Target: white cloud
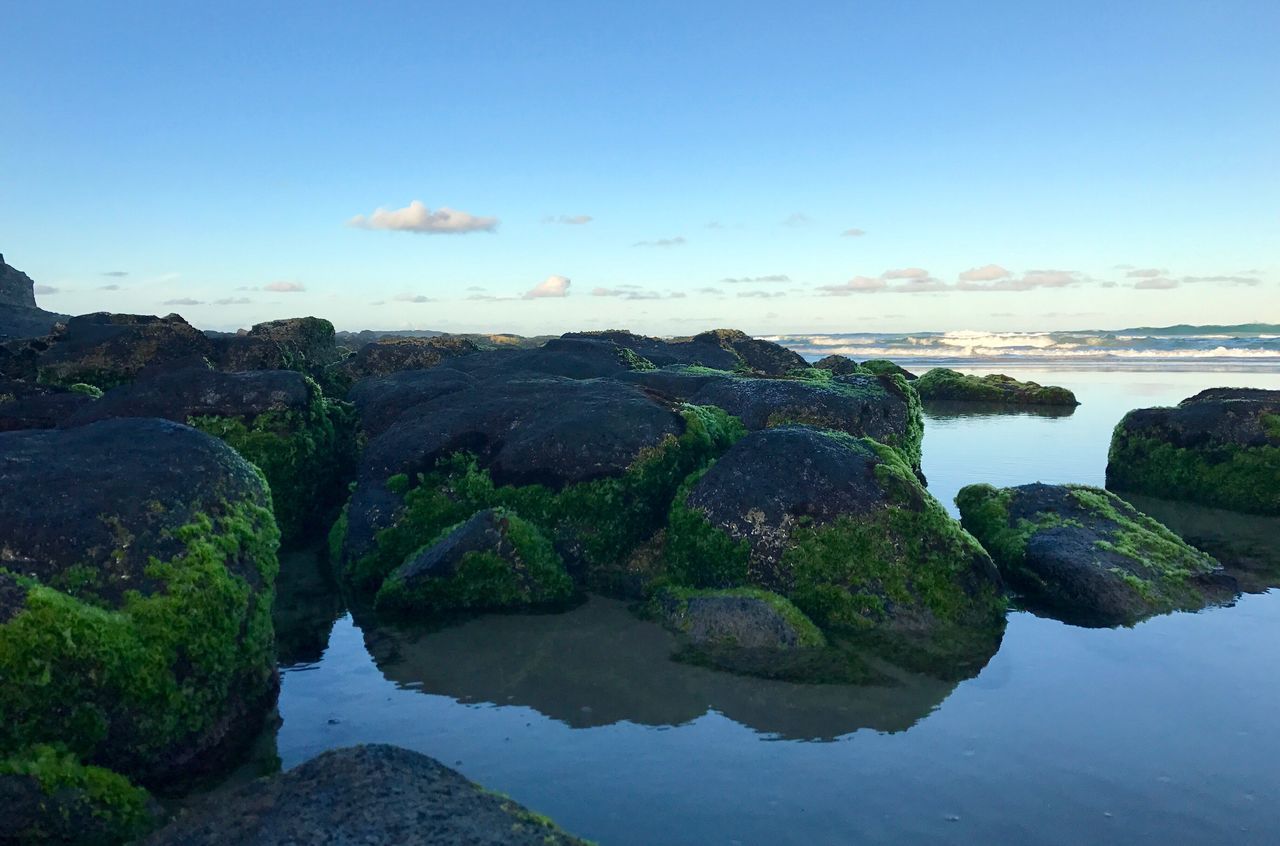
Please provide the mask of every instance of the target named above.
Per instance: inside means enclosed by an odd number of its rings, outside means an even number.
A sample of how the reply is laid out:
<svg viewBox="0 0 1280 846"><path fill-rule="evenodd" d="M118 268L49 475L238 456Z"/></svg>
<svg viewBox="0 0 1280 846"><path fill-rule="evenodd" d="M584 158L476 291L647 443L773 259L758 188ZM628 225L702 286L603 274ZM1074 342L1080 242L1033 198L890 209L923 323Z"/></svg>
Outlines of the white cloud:
<svg viewBox="0 0 1280 846"><path fill-rule="evenodd" d="M864 230L856 227L844 230L841 234L842 237L848 237L855 238L864 236L866 234Z"/></svg>
<svg viewBox="0 0 1280 846"><path fill-rule="evenodd" d="M419 303L434 302L434 299L423 295L418 295L406 293L395 295L393 299L398 302Z"/></svg>
<svg viewBox="0 0 1280 846"><path fill-rule="evenodd" d="M1001 266L994 264L989 264L984 266L970 269L961 273L958 278L962 281L990 281L1007 278L1011 275L1010 271Z"/></svg>
<svg viewBox="0 0 1280 846"><path fill-rule="evenodd" d="M165 301L161 304L172 306L174 305L181 306L204 305L202 301L191 298L178 298Z"/></svg>
<svg viewBox="0 0 1280 846"><path fill-rule="evenodd" d="M212 301L212 305L233 305L250 304L253 300L243 297L237 298L224 298Z"/></svg>
<svg viewBox="0 0 1280 846"><path fill-rule="evenodd" d="M790 276L783 274L768 275L753 277L727 277L720 280L722 283L735 284L776 283L787 283L791 281Z"/></svg>
<svg viewBox="0 0 1280 846"><path fill-rule="evenodd" d="M109 271L101 273L102 276L120 278L126 277L130 274L125 271Z"/></svg>
<svg viewBox="0 0 1280 846"><path fill-rule="evenodd" d="M1163 276L1165 271L1155 268L1132 269L1125 275L1130 278L1154 278Z"/></svg>
<svg viewBox="0 0 1280 846"><path fill-rule="evenodd" d="M56 287L43 284L35 284L32 291L36 294L45 295L51 295L59 293L60 289Z"/></svg>
<svg viewBox="0 0 1280 846"><path fill-rule="evenodd" d="M779 291L771 292L756 290L751 291L745 291L737 293L736 297L743 298L773 298L785 296L786 292Z"/></svg>
<svg viewBox="0 0 1280 846"><path fill-rule="evenodd" d="M593 217L588 215L566 215L550 216L543 217L542 222L548 224L579 225L584 225L592 222Z"/></svg>
<svg viewBox="0 0 1280 846"><path fill-rule="evenodd" d="M348 226L367 229L414 232L424 234L462 234L479 231L493 232L499 224L498 218L478 216L443 206L433 212L418 200L414 200L406 207L399 209L387 209L380 207L369 216L357 215L348 220Z"/></svg>
<svg viewBox="0 0 1280 846"><path fill-rule="evenodd" d="M649 241L640 241L633 244L633 246L640 247L669 247L682 246L687 243L683 236L677 236L672 238L666 238Z"/></svg>
<svg viewBox="0 0 1280 846"><path fill-rule="evenodd" d="M98 290L109 291L115 291L122 290L122 286L118 284L110 284L106 285L100 286L99 285Z"/></svg>
<svg viewBox="0 0 1280 846"><path fill-rule="evenodd" d="M829 295L846 295L856 293L872 293L886 290L888 286L884 279L864 276L857 276L843 284L822 286L818 289Z"/></svg>
<svg viewBox="0 0 1280 846"><path fill-rule="evenodd" d="M566 277L558 275L551 275L524 295L524 299L557 298L563 298L568 296L571 280Z"/></svg>
<svg viewBox="0 0 1280 846"><path fill-rule="evenodd" d="M882 278L891 280L898 279L924 279L929 277L928 271L922 268L916 267L903 268L887 270L882 274Z"/></svg>
<svg viewBox="0 0 1280 846"><path fill-rule="evenodd" d="M1211 283L1235 285L1248 286L1252 287L1261 284L1261 279L1253 276L1232 275L1230 276L1212 276L1202 277L1184 276L1179 280L1183 283L1193 284L1200 283Z"/></svg>
<svg viewBox="0 0 1280 846"><path fill-rule="evenodd" d="M1165 277L1158 276L1156 277L1142 278L1132 286L1139 290L1166 290L1178 287L1180 283L1176 280Z"/></svg>
<svg viewBox="0 0 1280 846"><path fill-rule="evenodd" d="M287 293L302 292L306 290L302 283L289 281L276 281L263 286L261 290L282 293Z"/></svg>
<svg viewBox="0 0 1280 846"><path fill-rule="evenodd" d="M1033 270L1025 272L1021 277L1015 278L1005 270L1005 277L992 277L994 281L984 284L965 280L966 274L961 274L962 281L955 286L955 290L980 292L985 291L1026 291L1044 288L1060 288L1069 286L1083 281L1081 274L1073 271L1047 270ZM980 268L976 271L983 271L988 268ZM987 266L993 269L997 266Z"/></svg>

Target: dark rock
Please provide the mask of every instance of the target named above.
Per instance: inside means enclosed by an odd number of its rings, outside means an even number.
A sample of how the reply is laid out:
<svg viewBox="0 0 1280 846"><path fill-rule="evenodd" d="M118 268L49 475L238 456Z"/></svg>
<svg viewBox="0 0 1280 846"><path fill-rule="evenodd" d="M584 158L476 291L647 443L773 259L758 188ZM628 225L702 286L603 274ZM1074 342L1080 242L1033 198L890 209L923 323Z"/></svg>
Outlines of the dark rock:
<svg viewBox="0 0 1280 846"><path fill-rule="evenodd" d="M143 842L149 846L210 846L234 843L243 846L280 846L284 844L384 844L388 846L552 846L584 843L559 829L554 823L507 798L485 790L439 762L415 752L387 745L368 745L328 751L290 771L245 785L231 792L213 796Z"/></svg>
<svg viewBox="0 0 1280 846"><path fill-rule="evenodd" d="M429 368L449 359L478 352L479 348L473 341L456 336L437 336L420 338L386 338L365 345L347 362L346 369L353 379L360 379L372 376L384 376L396 372Z"/></svg>
<svg viewBox="0 0 1280 846"><path fill-rule="evenodd" d="M66 319L65 315L49 312L38 307L34 293L34 282L28 275L7 264L0 254L0 341L47 335L60 320ZM3 364L4 353L0 351L0 373L8 373Z"/></svg>
<svg viewBox="0 0 1280 846"><path fill-rule="evenodd" d="M769 376L783 376L793 370L807 366L803 358L797 353L770 341L755 339L738 330L720 329L701 333L692 337L666 340L636 335L628 331L616 330L565 334L564 338L591 339L610 342L626 348L659 367L671 365L695 365L724 370L742 369Z"/></svg>
<svg viewBox="0 0 1280 846"><path fill-rule="evenodd" d="M189 368L193 359L205 358L213 353L213 345L209 338L176 314L165 317L102 313L70 317L63 328L48 339L48 348L40 354L37 363L37 372L41 381L59 384L87 383L105 389L132 380L145 368Z"/></svg>
<svg viewBox="0 0 1280 846"><path fill-rule="evenodd" d="M786 375L793 370L807 368L807 362L798 353L773 342L753 338L738 330L727 330L721 329L696 335L690 342L694 344L705 344L716 343L727 348L738 355L746 369L752 372L767 376L781 376Z"/></svg>
<svg viewBox="0 0 1280 846"><path fill-rule="evenodd" d="M987 485L970 485L956 496L964 524L991 553L1008 582L1021 590L1032 605L1066 621L1084 625L1130 625L1146 617L1179 609L1194 610L1214 602L1228 601L1235 595L1235 581L1222 573L1218 561L1183 542L1177 535L1115 495L1094 487L1036 484L1000 489Z"/></svg>
<svg viewBox="0 0 1280 846"><path fill-rule="evenodd" d="M1126 414L1113 433L1107 469L1107 487L1117 491L1134 492L1256 514L1280 516L1280 390L1214 388L1182 401L1177 407L1137 409Z"/></svg>
<svg viewBox="0 0 1280 846"><path fill-rule="evenodd" d="M368 437L373 438L384 432L409 410L425 403L430 403L445 395L477 387L480 381L476 376L444 366L423 370L402 371L383 377L371 377L356 382L347 394L357 411L361 427Z"/></svg>
<svg viewBox="0 0 1280 846"><path fill-rule="evenodd" d="M44 743L61 744L85 762L108 767L145 784L167 783L213 768L255 731L276 684L270 615L278 533L268 509L269 494L257 471L225 444L185 426L154 419L107 420L71 429L0 433L0 548L4 549L3 566L26 590L25 611L0 625L0 715L0 751Z"/></svg>
<svg viewBox="0 0 1280 846"><path fill-rule="evenodd" d="M866 373L857 362L843 355L836 354L824 357L813 364L814 368L826 370L835 375L852 375Z"/></svg>
<svg viewBox="0 0 1280 846"><path fill-rule="evenodd" d="M183 423L200 416L232 417L250 420L267 412L304 412L311 398L305 378L299 373L288 370L270 370L232 373L201 369L158 372L153 377L108 390L99 401L87 405L66 422L73 426L100 420L123 417L155 417Z"/></svg>
<svg viewBox="0 0 1280 846"><path fill-rule="evenodd" d="M2 254L0 254L0 307L6 306L35 309L37 305L34 293L34 282L28 275L6 263Z"/></svg>
<svg viewBox="0 0 1280 846"><path fill-rule="evenodd" d="M629 349L606 340L583 338L563 338L550 340L540 347L530 349L489 351L481 354L454 359L449 362L450 366L481 378L508 378L516 374L556 376L578 379L586 379L611 376L634 370L650 369L652 364Z"/></svg>
<svg viewBox="0 0 1280 846"><path fill-rule="evenodd" d="M1060 406L1074 406L1079 404L1072 392L1064 388L1053 386L1042 386L1034 382L1017 380L1002 374L993 374L982 377L964 374L945 368L933 368L912 383L923 401L937 400Z"/></svg>
<svg viewBox="0 0 1280 846"><path fill-rule="evenodd" d="M88 404L92 404L94 400L92 393L0 377L0 432L26 429L51 428L60 424Z"/></svg>
<svg viewBox="0 0 1280 846"><path fill-rule="evenodd" d="M254 370L295 370L315 379L330 396L342 396L349 383L349 377L339 369L348 352L336 345L334 326L329 320L313 317L283 319L257 324L247 331L234 334L209 333L213 348L211 358L218 369L232 372Z"/></svg>

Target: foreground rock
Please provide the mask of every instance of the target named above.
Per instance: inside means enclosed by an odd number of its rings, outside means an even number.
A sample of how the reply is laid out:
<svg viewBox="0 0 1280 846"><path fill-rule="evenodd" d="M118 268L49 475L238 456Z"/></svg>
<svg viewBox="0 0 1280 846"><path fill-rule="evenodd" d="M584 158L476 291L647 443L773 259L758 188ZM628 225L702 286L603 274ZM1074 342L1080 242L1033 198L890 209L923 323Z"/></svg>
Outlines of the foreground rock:
<svg viewBox="0 0 1280 846"><path fill-rule="evenodd" d="M564 602L573 595L573 586L561 560L548 539L536 527L505 509L485 509L442 533L438 539L412 554L386 579L376 597L379 609L408 611L477 610L530 607Z"/></svg>
<svg viewBox="0 0 1280 846"><path fill-rule="evenodd" d="M270 486L275 516L286 541L292 541L331 522L354 469L354 422L349 406L325 398L314 381L293 370L270 370L230 373L198 368L162 372L110 390L100 400L86 404L64 422L70 426L119 417L153 417L189 424L224 440L263 471Z"/></svg>
<svg viewBox="0 0 1280 846"><path fill-rule="evenodd" d="M76 414L84 406L93 402L102 392L88 386L77 386L71 389L0 377L0 432L39 428L52 428Z"/></svg>
<svg viewBox="0 0 1280 846"><path fill-rule="evenodd" d="M1261 515L1280 515L1280 391L1220 388L1207 390L1182 401L1177 407L1139 409L1128 413L1113 432L1107 468L1107 487L1114 490L1139 493Z"/></svg>
<svg viewBox="0 0 1280 846"><path fill-rule="evenodd" d="M154 419L120 419L68 429L0 433L0 696L0 756L25 755L41 744L61 745L81 762L110 768L144 785L168 786L216 768L256 731L276 689L271 612L278 537L267 488L258 472L224 443L188 427Z"/></svg>
<svg viewBox="0 0 1280 846"><path fill-rule="evenodd" d="M150 846L224 846L279 846L283 844L369 844L417 846L553 846L585 843L559 829L553 822L498 794L487 791L455 771L426 756L388 745L371 745L328 751L288 772L251 783L196 807L144 842Z"/></svg>
<svg viewBox="0 0 1280 846"><path fill-rule="evenodd" d="M989 550L1009 583L1022 591L1031 603L1065 621L1086 625L1130 625L1152 615L1177 610L1193 610L1234 597L1235 581L1222 573L1218 561L1183 542L1178 536L1113 494L1085 486L1036 484L1000 489L987 485L970 485L956 496L964 525Z"/></svg>
<svg viewBox="0 0 1280 846"><path fill-rule="evenodd" d="M677 495L671 510L666 551L667 575L674 583L700 588L754 586L785 596L825 632L879 633L907 649L911 645L935 654L969 649L966 633L975 633L977 642L999 639L1004 609L1001 579L987 554L923 488L899 453L876 442L803 426L786 426L748 434Z"/></svg>
<svg viewBox="0 0 1280 846"><path fill-rule="evenodd" d="M1023 382L1002 374L993 374L981 377L959 373L947 368L933 368L912 383L922 400L966 401L988 403L1004 403L1018 405L1074 406L1079 404L1072 392L1062 387L1044 386L1029 381Z"/></svg>

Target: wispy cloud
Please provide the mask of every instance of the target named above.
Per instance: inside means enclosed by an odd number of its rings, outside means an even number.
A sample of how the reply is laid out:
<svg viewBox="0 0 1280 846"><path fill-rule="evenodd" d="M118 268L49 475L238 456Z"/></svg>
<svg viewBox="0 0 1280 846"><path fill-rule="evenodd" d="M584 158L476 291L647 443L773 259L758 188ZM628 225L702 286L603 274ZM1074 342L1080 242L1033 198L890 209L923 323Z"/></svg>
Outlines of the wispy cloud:
<svg viewBox="0 0 1280 846"><path fill-rule="evenodd" d="M883 291L888 288L888 284L884 279L876 277L856 276L843 284L820 286L818 290L824 292L828 295L845 295L857 293L873 293Z"/></svg>
<svg viewBox="0 0 1280 846"><path fill-rule="evenodd" d="M204 305L203 301L191 298L177 298L164 301L162 304L169 306L183 306Z"/></svg>
<svg viewBox="0 0 1280 846"><path fill-rule="evenodd" d="M771 291L752 290L748 291L739 292L735 295L740 298L773 298L786 296L786 292L778 291L769 292Z"/></svg>
<svg viewBox="0 0 1280 846"><path fill-rule="evenodd" d="M864 230L856 227L844 230L841 234L841 237L856 238L862 237L866 234Z"/></svg>
<svg viewBox="0 0 1280 846"><path fill-rule="evenodd" d="M801 227L810 225L813 221L809 216L802 212L794 212L787 217L782 221L782 225L793 227Z"/></svg>
<svg viewBox="0 0 1280 846"><path fill-rule="evenodd" d="M632 246L639 247L657 247L662 248L669 247L684 246L687 242L684 236L676 236L671 238L665 238L654 240L650 240L635 242Z"/></svg>
<svg viewBox="0 0 1280 846"><path fill-rule="evenodd" d="M301 283L293 281L278 281L263 285L261 290L280 293L293 293L306 291L305 285Z"/></svg>
<svg viewBox="0 0 1280 846"><path fill-rule="evenodd" d="M551 275L533 288L524 295L524 299L563 298L568 296L571 280L566 277L558 275Z"/></svg>
<svg viewBox="0 0 1280 846"><path fill-rule="evenodd" d="M252 300L246 297L236 297L234 298L223 298L212 301L212 304L221 306L249 304L253 302Z"/></svg>
<svg viewBox="0 0 1280 846"><path fill-rule="evenodd" d="M901 268L888 270L881 274L882 278L888 280L911 279L924 279L929 277L928 271L922 268L916 267Z"/></svg>
<svg viewBox="0 0 1280 846"><path fill-rule="evenodd" d="M752 277L730 277L722 278L719 282L730 284L782 283L787 283L792 280L788 275L782 274L767 275Z"/></svg>
<svg viewBox="0 0 1280 846"><path fill-rule="evenodd" d="M593 217L588 215L558 215L554 216L548 215L542 219L542 223L547 224L578 225L584 225L593 221Z"/></svg>
<svg viewBox="0 0 1280 846"><path fill-rule="evenodd" d="M637 300L682 299L687 296L681 292L669 292L665 293L643 289L634 285L621 285L613 288L597 287L591 291L591 295L597 297L611 297L630 301Z"/></svg>
<svg viewBox="0 0 1280 846"><path fill-rule="evenodd" d="M44 284L35 284L33 288L34 294L47 295L51 295L59 293L61 289L56 287Z"/></svg>
<svg viewBox="0 0 1280 846"><path fill-rule="evenodd" d="M1131 269L1126 275L1129 278L1155 278L1164 276L1166 272L1165 270L1154 268Z"/></svg>
<svg viewBox="0 0 1280 846"><path fill-rule="evenodd" d="M703 287L697 289L696 293L707 295L720 296L724 294L723 290L715 287Z"/></svg>
<svg viewBox="0 0 1280 846"><path fill-rule="evenodd" d="M421 303L434 302L434 299L424 295L407 293L403 293L395 296L393 299L398 302L417 303Z"/></svg>
<svg viewBox="0 0 1280 846"><path fill-rule="evenodd" d="M1210 283L1246 286L1256 286L1261 284L1261 279L1253 276L1231 275L1224 276L1187 276L1181 277L1180 281L1187 284Z"/></svg>
<svg viewBox="0 0 1280 846"><path fill-rule="evenodd" d="M130 274L126 271L109 271L105 272L102 272L101 275L107 277L121 278L126 277Z"/></svg>
<svg viewBox="0 0 1280 846"><path fill-rule="evenodd" d="M414 200L406 207L398 209L377 208L370 216L357 215L348 220L348 225L356 228L397 231L405 231L423 234L463 234L480 231L494 232L499 224L498 218L479 216L442 206L434 212L420 201Z"/></svg>
<svg viewBox="0 0 1280 846"><path fill-rule="evenodd" d="M1133 284L1133 288L1139 290L1166 290L1175 288L1179 286L1179 281L1161 276L1156 277L1143 278Z"/></svg>
<svg viewBox="0 0 1280 846"><path fill-rule="evenodd" d="M106 285L100 286L96 290L109 291L115 291L122 290L122 286L118 284L110 284Z"/></svg>
<svg viewBox="0 0 1280 846"><path fill-rule="evenodd" d="M989 264L984 266L970 269L959 274L960 281L990 281L1007 278L1012 275L1010 271L999 265L993 264Z"/></svg>
<svg viewBox="0 0 1280 846"><path fill-rule="evenodd" d="M1033 270L1025 272L1021 277L1014 277L1007 270L1004 277L992 277L994 281L983 283L966 280L965 274L961 274L961 281L955 286L955 290L976 292L989 291L1012 291L1016 292L1033 290L1043 288L1059 288L1071 286L1084 281L1084 277L1077 272L1056 270ZM988 267L997 268L993 265Z"/></svg>

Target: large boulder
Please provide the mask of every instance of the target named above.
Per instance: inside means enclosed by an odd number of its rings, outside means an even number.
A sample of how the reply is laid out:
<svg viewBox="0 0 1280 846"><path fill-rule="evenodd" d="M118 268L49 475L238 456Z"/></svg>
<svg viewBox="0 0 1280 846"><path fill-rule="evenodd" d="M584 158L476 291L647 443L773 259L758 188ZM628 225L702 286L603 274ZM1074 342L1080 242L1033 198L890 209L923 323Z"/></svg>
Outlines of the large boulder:
<svg viewBox="0 0 1280 846"><path fill-rule="evenodd" d="M331 395L340 396L347 386L347 377L338 372L338 366L348 353L337 346L334 327L330 321L314 317L282 319L256 324L249 330L231 334L209 333L214 348L210 358L219 370L231 371L294 369L313 378Z"/></svg>
<svg viewBox="0 0 1280 846"><path fill-rule="evenodd" d="M87 386L76 386L76 390L26 381L7 379L0 375L0 432L37 428L52 428L71 417L85 405L93 402L95 397L102 394L98 389Z"/></svg>
<svg viewBox="0 0 1280 846"><path fill-rule="evenodd" d="M569 846L585 843L564 832L550 820L497 793L487 791L441 763L422 754L387 745L367 745L328 751L288 772L255 781L224 794L210 797L146 840L146 846L280 846L284 844L400 844L411 846Z"/></svg>
<svg viewBox="0 0 1280 846"><path fill-rule="evenodd" d="M269 508L271 496L260 474L225 443L186 426L156 419L117 419L66 429L0 433L0 679L0 754L14 754L41 744L60 745L85 764L107 767L145 785L170 785L214 768L256 732L277 687L270 614L279 534Z"/></svg>
<svg viewBox="0 0 1280 846"><path fill-rule="evenodd" d="M527 607L562 603L573 595L574 588L561 560L549 540L534 526L506 509L483 509L458 525L448 528L436 539L412 554L384 581L376 597L379 609L410 611L484 610Z"/></svg>
<svg viewBox="0 0 1280 846"><path fill-rule="evenodd" d="M874 441L803 426L786 426L749 433L704 472L691 478L676 497L671 509L666 552L668 578L677 584L702 588L754 586L785 596L826 632L873 632L886 635L889 644L918 645L931 652L960 646L965 632L977 633L978 640L999 639L1004 607L1001 579L988 554L919 484L908 462L897 452Z"/></svg>
<svg viewBox="0 0 1280 846"><path fill-rule="evenodd" d="M806 368L806 363L800 355L773 342L753 338L738 330L720 329L707 331L691 337L666 340L639 335L623 330L570 333L563 335L564 339L591 339L610 342L627 349L658 367L673 365L692 365L724 370L742 370L770 376L782 376L795 369Z"/></svg>
<svg viewBox="0 0 1280 846"><path fill-rule="evenodd" d="M1072 392L1065 388L1054 386L1042 386L1032 381L1020 381L1002 374L992 374L985 376L968 375L946 368L933 368L912 383L922 400L929 401L996 403L1024 405L1075 406L1079 404Z"/></svg>
<svg viewBox="0 0 1280 846"><path fill-rule="evenodd" d="M983 483L961 489L956 499L965 528L972 532L992 555L1007 581L1025 595L1031 604L1063 620L1084 625L1130 625L1152 615L1180 609L1191 610L1234 597L1236 585L1212 557L1186 544L1173 532L1113 494L1090 486L1033 484L999 489Z"/></svg>
<svg viewBox="0 0 1280 846"><path fill-rule="evenodd" d="M459 357L451 360L448 365L482 379L507 378L516 374L557 376L578 379L584 379L613 376L634 370L652 369L653 364L630 349L608 340L567 337L550 340L538 347L527 349L502 349L486 351L478 355Z"/></svg>
<svg viewBox="0 0 1280 846"><path fill-rule="evenodd" d="M161 317L100 312L69 318L48 340L48 347L38 357L36 368L40 381L65 385L85 383L105 389L133 380L144 368L158 369L187 367L213 354L213 344L209 338L176 314Z"/></svg>
<svg viewBox="0 0 1280 846"><path fill-rule="evenodd" d="M393 337L380 339L361 347L345 365L345 369L353 379L361 379L372 376L383 376L402 371L426 369L453 358L478 352L479 348L472 340L457 336L433 336L429 337Z"/></svg>
<svg viewBox="0 0 1280 846"><path fill-rule="evenodd" d="M347 513L336 529L335 548L340 549L346 576L359 586L373 589L415 549L437 537L443 529L487 507L508 506L549 534L567 563L578 571L618 562L661 526L670 497L685 475L725 448L740 428L722 412L683 405L655 397L636 386L612 380L516 376L507 379L489 378L413 405L366 445Z"/></svg>
<svg viewBox="0 0 1280 846"><path fill-rule="evenodd" d="M441 366L429 369L403 371L380 377L369 377L356 382L348 393L348 398L355 408L358 415L361 428L367 437L373 438L386 431L402 416L424 403L432 403L445 395L477 387L482 380L471 374L446 366Z"/></svg>
<svg viewBox="0 0 1280 846"><path fill-rule="evenodd" d="M1123 492L1134 492L1255 514L1280 515L1280 390L1216 388L1204 391L1181 402L1177 407L1137 409L1126 414L1113 433L1107 467L1107 488Z"/></svg>
<svg viewBox="0 0 1280 846"><path fill-rule="evenodd" d="M914 381L919 377L892 361L885 359L869 359L861 363L861 369L876 375L899 375L908 381Z"/></svg>
<svg viewBox="0 0 1280 846"><path fill-rule="evenodd" d="M812 366L817 369L825 370L835 375L857 375L866 373L857 362L843 355L833 354L818 360Z"/></svg>

